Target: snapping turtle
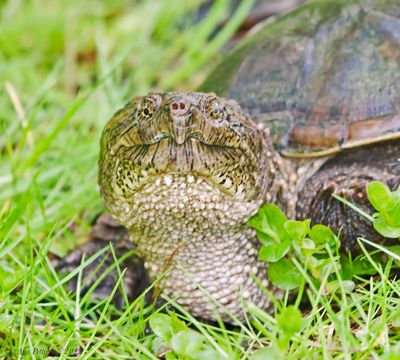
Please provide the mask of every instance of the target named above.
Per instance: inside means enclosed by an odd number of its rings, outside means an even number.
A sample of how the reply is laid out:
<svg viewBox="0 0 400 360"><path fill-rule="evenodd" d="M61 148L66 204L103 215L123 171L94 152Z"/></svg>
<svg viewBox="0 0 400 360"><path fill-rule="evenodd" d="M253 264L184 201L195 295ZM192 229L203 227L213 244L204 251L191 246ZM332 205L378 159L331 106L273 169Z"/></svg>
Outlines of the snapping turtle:
<svg viewBox="0 0 400 360"><path fill-rule="evenodd" d="M278 298L281 292L268 281L265 265L258 260L259 245L253 230L247 227L246 222L264 202L274 202L292 218L308 218L341 231L342 247L356 252L356 236L363 235L378 242L382 240L369 223L331 196L334 191L367 211L371 211L366 198L366 184L374 179L386 182L393 190L400 182L400 43L400 6L398 1L349 1L311 3L265 26L226 56L204 84L200 93L156 93L134 98L108 121L102 134L99 167L99 182L101 194L111 215L127 228L152 280L166 272L160 283L163 291L197 316L214 320L218 313L224 321L231 321L228 313L243 319L242 299L271 311L272 305L254 279L254 274Z"/></svg>

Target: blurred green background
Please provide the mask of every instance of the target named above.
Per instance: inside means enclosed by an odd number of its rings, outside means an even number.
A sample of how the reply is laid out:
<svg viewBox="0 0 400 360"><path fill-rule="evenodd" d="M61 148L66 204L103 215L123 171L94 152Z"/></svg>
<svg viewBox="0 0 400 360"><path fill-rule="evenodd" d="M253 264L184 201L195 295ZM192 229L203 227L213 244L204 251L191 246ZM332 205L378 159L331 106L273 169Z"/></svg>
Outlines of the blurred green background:
<svg viewBox="0 0 400 360"><path fill-rule="evenodd" d="M60 231L51 249L60 255L84 239L91 221L103 208L97 191L96 162L101 129L108 118L132 96L155 90L191 90L198 86L207 70L211 67L222 46L229 40L250 11L255 1L245 0L233 9L231 2L226 0L206 4L201 1L129 1L125 0L107 1L52 1L38 0L26 1L10 0L1 2L0 47L0 216L20 205L15 221L3 230L3 248L12 237L12 247L26 239L29 225L29 233L38 240L46 237L53 231Z"/></svg>

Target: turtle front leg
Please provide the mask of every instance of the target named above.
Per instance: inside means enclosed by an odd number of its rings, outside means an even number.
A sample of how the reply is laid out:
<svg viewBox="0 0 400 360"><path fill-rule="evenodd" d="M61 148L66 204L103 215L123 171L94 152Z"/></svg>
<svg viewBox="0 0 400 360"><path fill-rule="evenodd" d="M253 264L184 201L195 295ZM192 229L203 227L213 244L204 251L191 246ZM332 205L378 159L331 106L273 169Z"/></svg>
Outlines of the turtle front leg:
<svg viewBox="0 0 400 360"><path fill-rule="evenodd" d="M122 226L118 224L108 215L101 215L97 220L89 236L89 241L69 254L63 259L56 264L56 269L61 273L69 273L81 265L83 256L87 259L102 249L108 246L111 241L117 259L127 254L137 247L129 239L128 231ZM125 286L125 290L129 300L134 299L140 295L149 284L148 278L144 268L144 264L142 259L136 255L132 254L119 264L120 272L126 269L123 280ZM82 269L82 274L81 295L85 294L90 288L108 268L114 264L115 262L111 249L108 249L91 263ZM109 296L117 282L119 274L118 268L115 268L108 273L91 294L91 299L103 299ZM119 289L114 297L113 303L120 307L123 305L124 299ZM78 277L74 276L67 284L69 291L76 291Z"/></svg>
<svg viewBox="0 0 400 360"><path fill-rule="evenodd" d="M345 198L367 213L372 214L374 210L369 203L366 192L367 185L372 181L381 181L385 183L393 190L399 186L400 180L400 145L393 142L386 145L376 145L344 152L336 156L323 165L320 170L307 180L303 190L299 194L296 209L296 217L300 219L311 218L312 222L325 224L337 232L340 230L340 237L342 245L342 250L356 254L360 252L356 238L362 236L374 242L389 244L391 240L385 239L374 230L370 222L353 210L332 196L335 193Z"/></svg>

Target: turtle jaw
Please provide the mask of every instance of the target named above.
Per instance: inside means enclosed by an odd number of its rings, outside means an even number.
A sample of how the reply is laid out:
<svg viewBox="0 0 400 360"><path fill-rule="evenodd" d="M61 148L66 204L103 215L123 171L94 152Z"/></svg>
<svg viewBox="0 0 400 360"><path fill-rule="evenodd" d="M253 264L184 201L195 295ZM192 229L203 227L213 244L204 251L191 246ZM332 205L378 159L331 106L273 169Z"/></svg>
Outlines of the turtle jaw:
<svg viewBox="0 0 400 360"><path fill-rule="evenodd" d="M259 196L262 184L258 180L260 176L261 164L256 161L258 157L248 158L242 150L237 148L212 146L204 144L194 139L188 139L183 145L179 145L169 140L165 140L148 147L137 147L126 152L120 157L116 156L106 166L115 170L112 182L124 192L130 194L139 190L154 178L177 174L188 175L205 179L213 186L230 196L243 200L250 200Z"/></svg>

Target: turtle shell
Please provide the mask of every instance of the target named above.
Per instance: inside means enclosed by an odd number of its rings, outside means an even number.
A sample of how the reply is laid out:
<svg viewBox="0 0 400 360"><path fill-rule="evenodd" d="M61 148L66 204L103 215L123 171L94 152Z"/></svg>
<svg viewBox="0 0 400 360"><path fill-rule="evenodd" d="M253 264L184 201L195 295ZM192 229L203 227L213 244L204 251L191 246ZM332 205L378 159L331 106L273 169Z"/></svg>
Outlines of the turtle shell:
<svg viewBox="0 0 400 360"><path fill-rule="evenodd" d="M319 1L307 4L273 21L267 21L260 30L251 34L237 47L227 54L206 80L200 90L235 99L250 113L254 121L269 126L275 146L285 155L299 157L324 155L348 148L400 137L400 0L358 1Z"/></svg>

